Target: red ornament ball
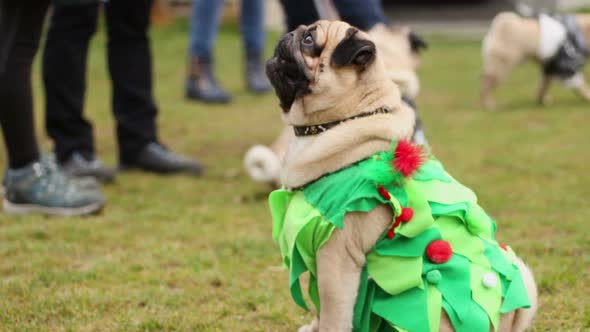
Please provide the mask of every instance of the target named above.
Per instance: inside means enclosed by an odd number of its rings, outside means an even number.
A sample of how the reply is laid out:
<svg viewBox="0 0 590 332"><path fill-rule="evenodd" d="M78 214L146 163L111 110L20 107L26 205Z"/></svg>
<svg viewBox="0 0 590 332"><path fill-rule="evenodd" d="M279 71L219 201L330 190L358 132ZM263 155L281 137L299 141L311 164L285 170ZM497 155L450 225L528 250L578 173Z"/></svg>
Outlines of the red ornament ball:
<svg viewBox="0 0 590 332"><path fill-rule="evenodd" d="M399 217L398 217L403 223L408 222L412 219L413 215L414 214L413 209L408 207L409 208L403 208L401 213Z"/></svg>
<svg viewBox="0 0 590 332"><path fill-rule="evenodd" d="M444 263L450 260L453 254L451 246L447 241L441 240L435 240L428 244L426 250L426 254L431 262L439 264Z"/></svg>

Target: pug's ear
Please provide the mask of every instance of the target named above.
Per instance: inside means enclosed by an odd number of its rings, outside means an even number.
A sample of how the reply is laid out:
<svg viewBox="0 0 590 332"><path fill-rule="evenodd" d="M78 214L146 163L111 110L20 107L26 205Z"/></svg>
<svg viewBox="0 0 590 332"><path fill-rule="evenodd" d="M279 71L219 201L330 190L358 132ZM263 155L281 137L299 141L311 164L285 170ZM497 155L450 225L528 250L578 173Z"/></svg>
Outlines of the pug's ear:
<svg viewBox="0 0 590 332"><path fill-rule="evenodd" d="M340 42L336 47L332 55L332 63L336 66L343 66L351 64L364 68L371 64L375 60L376 49L375 45L372 41L365 39L361 39L356 36L358 30L354 28L350 28L347 32L347 37Z"/></svg>
<svg viewBox="0 0 590 332"><path fill-rule="evenodd" d="M410 43L412 52L418 54L423 50L421 49L426 49L428 48L428 44L421 36L410 30L410 31L408 35L408 39Z"/></svg>

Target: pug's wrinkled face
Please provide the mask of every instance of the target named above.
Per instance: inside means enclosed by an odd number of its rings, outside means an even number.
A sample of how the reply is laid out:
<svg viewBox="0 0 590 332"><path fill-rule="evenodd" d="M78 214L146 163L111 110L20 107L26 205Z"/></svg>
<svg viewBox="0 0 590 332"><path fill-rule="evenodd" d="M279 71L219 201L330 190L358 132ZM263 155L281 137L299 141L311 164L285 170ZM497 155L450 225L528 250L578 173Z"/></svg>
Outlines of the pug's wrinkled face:
<svg viewBox="0 0 590 332"><path fill-rule="evenodd" d="M275 49L274 56L267 62L266 73L278 96L282 110L288 113L296 99L318 94L322 94L322 98L338 98L338 94L344 94L356 84L359 78L367 68L373 64L376 56L375 44L369 40L367 35L346 23L338 21L319 21L309 26L300 26L295 30L284 35L280 40Z"/></svg>

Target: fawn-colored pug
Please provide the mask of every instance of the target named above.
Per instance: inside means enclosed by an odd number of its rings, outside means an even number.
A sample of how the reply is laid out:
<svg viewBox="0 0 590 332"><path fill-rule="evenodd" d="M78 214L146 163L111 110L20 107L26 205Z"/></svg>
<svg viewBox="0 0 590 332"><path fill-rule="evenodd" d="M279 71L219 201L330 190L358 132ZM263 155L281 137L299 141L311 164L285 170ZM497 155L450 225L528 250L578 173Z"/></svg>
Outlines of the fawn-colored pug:
<svg viewBox="0 0 590 332"><path fill-rule="evenodd" d="M285 263L290 267L291 294L300 294L297 278L305 269L310 271L310 293L319 311L313 322L300 328L300 332L323 331L392 331L396 328L414 332L431 331L522 331L529 327L537 307L537 293L532 273L514 253L494 240L495 225L477 204L474 194L457 182L419 146L409 143L415 124L415 112L402 102L400 90L388 75L379 49L366 33L340 21L319 21L309 26L302 26L282 37L265 69L280 102L283 119L293 133L281 165L281 183L285 188L272 192L269 200L274 221L273 237L279 242ZM447 205L456 195L472 203ZM478 294L487 294L480 308ZM465 251L461 249L473 241L475 247ZM487 328L474 330L474 325Z"/></svg>
<svg viewBox="0 0 590 332"><path fill-rule="evenodd" d="M590 15L586 14L564 16L564 22L559 22L553 18L546 15L541 15L537 18L525 17L509 12L504 12L497 15L493 20L490 28L483 41L482 49L483 61L483 75L481 85L481 104L486 109L493 109L497 106L492 94L496 88L506 77L515 66L527 60L532 60L540 63L543 68L542 79L537 92L537 101L542 105L548 104L547 92L553 80L560 79L585 99L590 101L590 88L585 81L582 71L582 67L588 54L588 45L590 45Z"/></svg>

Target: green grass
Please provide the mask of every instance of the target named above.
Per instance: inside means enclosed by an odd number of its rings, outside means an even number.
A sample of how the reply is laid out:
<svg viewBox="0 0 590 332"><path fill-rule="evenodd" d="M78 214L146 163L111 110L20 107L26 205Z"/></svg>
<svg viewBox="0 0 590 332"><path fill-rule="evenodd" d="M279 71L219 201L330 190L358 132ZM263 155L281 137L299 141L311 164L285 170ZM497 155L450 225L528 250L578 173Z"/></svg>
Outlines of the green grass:
<svg viewBox="0 0 590 332"><path fill-rule="evenodd" d="M313 316L298 309L289 299L287 272L281 269L278 247L271 241L271 221L265 199L267 188L252 182L242 170L242 156L251 144L271 142L281 130L278 103L274 96L254 96L245 92L240 39L235 27L224 28L217 42L217 71L221 82L236 98L231 106L210 106L184 101L182 87L185 72L187 35L187 23L180 22L173 26L153 30L156 96L160 106L160 138L173 149L201 159L209 168L204 178L162 177L140 173L122 174L115 184L103 188L109 201L102 216L65 219L38 216L16 217L0 215L0 331L293 331ZM589 106L570 92L556 86L552 91L554 107L538 108L533 98L539 74L532 65L517 69L498 93L501 112L483 112L477 104L480 63L479 42L432 37L420 71L423 84L419 105L433 150L454 176L476 191L484 208L499 222L499 240L510 244L533 268L540 288L541 306L536 323L536 331L578 331L590 329L590 238L589 234L590 210ZM105 62L105 39L102 31L91 45L86 116L94 123L98 156L110 164L116 163L116 145L110 106L110 88ZM42 93L37 65L36 82L37 125L45 150L52 149L42 130ZM269 54L279 34L269 35Z"/></svg>

